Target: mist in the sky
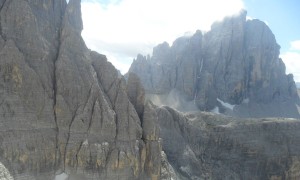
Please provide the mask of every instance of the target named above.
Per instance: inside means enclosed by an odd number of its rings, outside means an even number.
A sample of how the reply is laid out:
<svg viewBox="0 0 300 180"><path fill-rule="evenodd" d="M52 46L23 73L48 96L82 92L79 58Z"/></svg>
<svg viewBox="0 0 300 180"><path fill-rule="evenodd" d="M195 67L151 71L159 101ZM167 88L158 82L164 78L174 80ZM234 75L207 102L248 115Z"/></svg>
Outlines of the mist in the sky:
<svg viewBox="0 0 300 180"><path fill-rule="evenodd" d="M158 106L168 106L173 108L179 111L184 112L197 111L198 109L195 103L194 104L194 100L188 100L188 98L184 97L184 95L177 90L175 89L172 90L168 93L170 94L165 95L151 94L147 94L146 97L147 100L151 100L153 103L154 104Z"/></svg>

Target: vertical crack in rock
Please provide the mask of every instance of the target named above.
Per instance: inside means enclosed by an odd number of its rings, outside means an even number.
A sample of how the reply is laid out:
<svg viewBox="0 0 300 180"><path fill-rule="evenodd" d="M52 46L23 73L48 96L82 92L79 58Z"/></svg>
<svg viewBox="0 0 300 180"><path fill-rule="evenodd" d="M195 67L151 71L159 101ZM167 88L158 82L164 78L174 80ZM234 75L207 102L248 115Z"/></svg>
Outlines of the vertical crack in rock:
<svg viewBox="0 0 300 180"><path fill-rule="evenodd" d="M77 171L78 165L78 155L81 149L84 142L84 140L82 140L76 152L75 159L76 157L76 163L75 168Z"/></svg>
<svg viewBox="0 0 300 180"><path fill-rule="evenodd" d="M4 0L1 5L0 8L0 12L1 12L7 0Z"/></svg>
<svg viewBox="0 0 300 180"><path fill-rule="evenodd" d="M61 31L60 31L58 36L58 40L59 40L57 52L56 57L54 60L53 65L53 77L52 81L53 93L53 112L55 124L56 134L56 144L55 161L55 167L57 167L59 162L60 156L59 142L58 138L59 134L59 129L57 119L57 111L56 107L57 89L56 69L56 63L59 57L60 51L60 37Z"/></svg>
<svg viewBox="0 0 300 180"><path fill-rule="evenodd" d="M87 135L88 135L91 127L94 114L95 110L95 106L98 100L98 98L96 98L93 103L91 110L90 118L89 119L89 123L87 131ZM102 113L103 109L101 112L101 119L104 118L102 116L104 115ZM102 121L104 120L101 120L101 126L102 128Z"/></svg>
<svg viewBox="0 0 300 180"><path fill-rule="evenodd" d="M56 73L56 62L58 58L59 52L59 48L58 50L57 56L56 58L53 64L54 64L53 69L53 83L52 81L53 89L53 109L55 125L56 133L56 144L55 161L55 167L57 167L59 162L60 156L59 142L58 138L59 134L59 129L57 119L56 99L57 97L57 90Z"/></svg>
<svg viewBox="0 0 300 180"><path fill-rule="evenodd" d="M119 129L119 118L121 118L117 116L115 119L116 129L116 134L115 139L116 143L118 141ZM115 100L114 98L113 103L114 101L113 106L114 111L116 108L116 104L119 94L120 87L121 81L118 82L117 94L115 96Z"/></svg>
<svg viewBox="0 0 300 180"><path fill-rule="evenodd" d="M6 39L3 35L2 25L2 21L0 21L0 34L2 38L6 41ZM1 13L4 6L5 5L7 0L4 0L1 5L0 8L0 13Z"/></svg>
<svg viewBox="0 0 300 180"><path fill-rule="evenodd" d="M52 81L53 93L53 112L55 124L55 128L56 132L55 137L56 146L55 155L55 167L56 169L59 165L61 157L61 154L59 146L59 129L57 117L57 75L56 77L57 69L57 62L59 58L61 46L61 39L62 27L62 23L64 15L63 15L60 20L60 26L59 24L60 29L58 30L58 34L57 38L58 42L56 54L53 63L53 77ZM55 2L57 1L53 1L53 10L55 13ZM64 11L65 13L65 8Z"/></svg>
<svg viewBox="0 0 300 180"><path fill-rule="evenodd" d="M71 134L71 128L74 121L77 115L77 113L80 107L79 106L78 104L75 108L76 109L75 112L73 112L71 119L71 121L68 127L68 131L67 136L66 143L64 148L64 152L63 157L64 155L63 164L63 170L65 170L66 165L66 161L67 149L68 147Z"/></svg>
<svg viewBox="0 0 300 180"><path fill-rule="evenodd" d="M127 125L126 123L127 127L125 127L127 130L127 134L129 138L130 136L130 118L133 116L130 114L129 107L130 101L128 101L126 105L127 107L126 106L127 116Z"/></svg>

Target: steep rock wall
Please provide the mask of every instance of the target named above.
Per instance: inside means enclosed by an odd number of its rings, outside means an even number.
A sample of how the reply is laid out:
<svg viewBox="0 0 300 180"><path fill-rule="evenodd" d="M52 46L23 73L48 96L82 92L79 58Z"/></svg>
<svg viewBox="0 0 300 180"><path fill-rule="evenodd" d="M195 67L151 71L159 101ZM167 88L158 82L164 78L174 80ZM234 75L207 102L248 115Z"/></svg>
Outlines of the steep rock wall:
<svg viewBox="0 0 300 180"><path fill-rule="evenodd" d="M160 159L160 144L157 138L149 140L143 138L142 120L149 121L139 117L134 107L127 96L125 79L118 76L117 70L108 62L104 56L88 50L80 34L83 27L81 19L80 0L70 0L68 4L63 0L1 0L0 19L0 116L1 129L0 134L0 161L7 168L14 179L53 179L61 173L68 175L72 179L159 179Z"/></svg>
<svg viewBox="0 0 300 180"><path fill-rule="evenodd" d="M131 66L129 72L138 74L145 88L146 94L167 94L174 89L179 90L187 101L194 101L200 110L211 110L217 106L223 113L243 117L291 117L300 118L296 104L300 104L293 76L285 74L285 66L283 62L279 57L279 51L280 47L277 43L273 34L266 24L258 20L246 20L246 12L242 11L239 15L225 18L224 20L213 24L210 31L204 34L198 31L191 37L181 37L174 41L171 47L165 42L154 48L152 57L145 57L139 54ZM221 101L237 106L232 110L222 106Z"/></svg>

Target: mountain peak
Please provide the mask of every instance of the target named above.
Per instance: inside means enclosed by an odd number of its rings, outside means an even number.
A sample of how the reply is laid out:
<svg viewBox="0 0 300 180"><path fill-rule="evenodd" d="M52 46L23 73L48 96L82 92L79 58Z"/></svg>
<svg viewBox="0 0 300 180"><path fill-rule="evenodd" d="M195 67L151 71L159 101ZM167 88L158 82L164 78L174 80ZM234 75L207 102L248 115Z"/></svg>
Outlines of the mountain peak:
<svg viewBox="0 0 300 180"><path fill-rule="evenodd" d="M153 94L161 93L166 94L170 93L174 89L179 90L187 101L194 101L200 110L211 110L216 107L220 108L225 113L232 115L246 117L267 117L271 116L292 117L300 118L296 105L299 101L296 91L293 78L285 74L285 65L279 57L279 51L280 47L277 43L274 35L268 26L263 22L259 20L246 20L247 11L241 11L239 15L224 18L224 20L213 24L211 30L202 36L199 32L190 37L183 37L176 39L171 47L166 44L161 44L154 48L152 57L150 61L145 61L146 65L151 71L140 71L136 61L133 64L129 71L137 74L145 87L146 92ZM219 103L217 99L227 103L236 105L234 110L228 110ZM281 104L287 104L284 109Z"/></svg>
<svg viewBox="0 0 300 180"><path fill-rule="evenodd" d="M0 21L1 31L0 38L0 119L1 159L0 166L4 172L6 168L15 179L56 179L62 177L73 179L117 179L121 177L125 179L147 179L154 176L159 178L161 146L158 137L151 135L154 139L143 138L143 129L147 128L146 132L152 132L154 127L142 127L141 121L151 124L154 119L142 116L144 108L140 101L135 103L139 114L128 98L126 88L126 81L108 61L105 56L87 49L81 35L83 26L81 17L80 0L70 0L67 5L66 0L52 0L44 1L36 0L26 1L9 0L0 2L1 6ZM139 84L138 79L133 77L132 83L134 87L128 89L128 94L142 94L142 88L136 90ZM146 107L147 112L152 110Z"/></svg>

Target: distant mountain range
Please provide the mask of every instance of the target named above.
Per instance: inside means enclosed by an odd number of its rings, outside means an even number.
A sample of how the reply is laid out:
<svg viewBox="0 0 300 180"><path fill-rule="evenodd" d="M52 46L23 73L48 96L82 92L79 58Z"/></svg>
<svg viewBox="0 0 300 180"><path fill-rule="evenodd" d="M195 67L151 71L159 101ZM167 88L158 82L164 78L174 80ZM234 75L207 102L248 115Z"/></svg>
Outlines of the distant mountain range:
<svg viewBox="0 0 300 180"><path fill-rule="evenodd" d="M299 90L300 87L300 82L296 82L296 85Z"/></svg>
<svg viewBox="0 0 300 180"><path fill-rule="evenodd" d="M129 73L134 73L138 75L148 95L151 94L151 97L158 95L162 98L158 102L169 105L164 99L181 99L177 102L169 103L179 108L179 110L191 110L187 104L197 106L198 109L204 111L212 111L215 109L219 109L221 113L233 116L244 117L289 117L300 118L296 104L300 103L296 88L294 86L294 80L292 75L286 75L283 61L279 57L279 48L274 35L268 26L263 22L259 20L247 20L245 11L238 16L230 17L225 18L222 22L217 22L212 25L211 31L204 33L198 31L191 37L181 37L175 40L171 46L165 42L154 47L152 56L148 56L138 55L130 67ZM230 104L232 108L228 108L223 104ZM172 92L177 92L177 96L173 96ZM154 103L157 99L150 98ZM181 103L186 101L189 103Z"/></svg>
<svg viewBox="0 0 300 180"><path fill-rule="evenodd" d="M152 56L144 56L139 54L133 62L127 75L129 84L135 84L129 92L135 92L133 97L144 97L158 106L156 110L160 136L163 140L162 147L173 172L172 179L277 179L299 179L300 166L296 166L292 156L300 157L298 136L299 137L300 121L293 119L283 119L277 117L292 117L299 119L300 101L299 97L300 89L297 89L292 75L286 75L284 64L279 57L279 48L274 35L267 25L259 20L246 20L247 12L241 12L239 16L228 17L212 26L211 31L204 33L198 31L191 37L178 37L171 46L165 42L154 47ZM137 93L140 86L134 79L140 79L146 93ZM134 98L130 98L132 102L139 102ZM143 116L148 115L150 111L145 111ZM162 172L161 179L165 177ZM298 88L300 83L296 83ZM143 126L148 126L146 122Z"/></svg>

